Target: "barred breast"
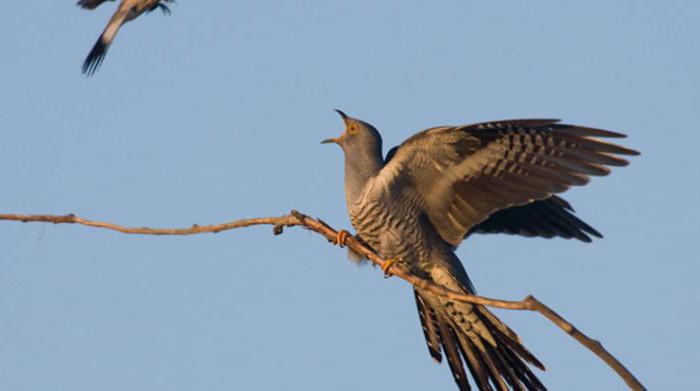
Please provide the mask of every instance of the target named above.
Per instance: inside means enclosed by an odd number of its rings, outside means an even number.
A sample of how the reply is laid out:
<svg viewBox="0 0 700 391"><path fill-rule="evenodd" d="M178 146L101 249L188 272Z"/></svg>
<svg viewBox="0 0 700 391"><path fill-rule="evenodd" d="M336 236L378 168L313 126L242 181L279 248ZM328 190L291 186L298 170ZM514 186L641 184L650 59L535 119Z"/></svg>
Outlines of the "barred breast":
<svg viewBox="0 0 700 391"><path fill-rule="evenodd" d="M369 186L368 190L358 199L349 212L351 222L360 237L378 253L383 257L399 260L410 265L420 265L428 262L428 256L432 247L433 240L427 236L428 230L422 229L421 224L426 223L426 217L422 216L420 205L404 195L393 195L386 191Z"/></svg>

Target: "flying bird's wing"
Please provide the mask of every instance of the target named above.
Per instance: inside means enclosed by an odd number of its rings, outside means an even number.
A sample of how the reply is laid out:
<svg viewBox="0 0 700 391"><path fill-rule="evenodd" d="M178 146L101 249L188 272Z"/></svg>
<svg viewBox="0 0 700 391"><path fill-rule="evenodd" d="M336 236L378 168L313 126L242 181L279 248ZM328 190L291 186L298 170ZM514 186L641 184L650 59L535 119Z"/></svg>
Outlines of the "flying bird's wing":
<svg viewBox="0 0 700 391"><path fill-rule="evenodd" d="M554 195L546 199L531 202L524 205L514 206L494 212L485 220L478 224L468 231L467 236L476 233L488 234L495 233L501 233L519 235L527 237L538 237L551 238L556 237L573 238L586 242L592 242L589 235L602 238L601 234L592 227L574 215L574 211L570 204L561 198Z"/></svg>
<svg viewBox="0 0 700 391"><path fill-rule="evenodd" d="M115 1L113 0L79 0L77 4L83 8L90 9L94 9L101 5L103 3L107 1Z"/></svg>
<svg viewBox="0 0 700 391"><path fill-rule="evenodd" d="M609 166L624 166L629 163L618 155L639 155L636 151L603 141L598 138L620 138L625 136L615 132L563 124L551 119L530 119L490 122L464 126L431 128L412 136L399 147L377 177L379 181L399 179L415 184L418 195L423 201L425 212L444 240L455 246L476 226L498 211L547 199L573 186L586 184L592 175L600 176L609 174ZM545 210L540 205L522 211ZM562 216L560 212L557 221L561 222ZM514 213L520 219L523 213Z"/></svg>
<svg viewBox="0 0 700 391"><path fill-rule="evenodd" d="M120 28L125 22L130 10L130 5L126 7L124 1L119 7L108 23L105 29L92 48L85 60L82 69L83 73L89 76L93 75L97 70L103 61L109 47Z"/></svg>

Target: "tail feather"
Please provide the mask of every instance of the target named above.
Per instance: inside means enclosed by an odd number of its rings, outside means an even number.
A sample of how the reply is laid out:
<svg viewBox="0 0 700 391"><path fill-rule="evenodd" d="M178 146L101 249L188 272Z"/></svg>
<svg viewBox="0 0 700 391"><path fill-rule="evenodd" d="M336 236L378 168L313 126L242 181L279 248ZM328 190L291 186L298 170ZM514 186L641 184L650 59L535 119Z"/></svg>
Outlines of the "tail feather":
<svg viewBox="0 0 700 391"><path fill-rule="evenodd" d="M497 373L499 373L504 377L507 384L512 384L514 390L525 391L522 384L518 381L516 375L514 371L501 354L496 354L493 350L488 350L487 353L496 366Z"/></svg>
<svg viewBox="0 0 700 391"><path fill-rule="evenodd" d="M492 356L493 354L493 349L487 349L483 351L479 351L478 354L483 362L485 363L490 377L497 387L496 388L502 391L509 391L506 381L508 377L507 374L503 374L502 370L498 366Z"/></svg>
<svg viewBox="0 0 700 391"><path fill-rule="evenodd" d="M504 334L508 340L512 340L520 344L521 342L519 336L511 329L491 312L484 307L474 307L481 318L485 318L485 324L491 328L489 329L495 329L496 334Z"/></svg>
<svg viewBox="0 0 700 391"><path fill-rule="evenodd" d="M416 301L420 318L429 352L436 361L440 362L444 352L455 381L461 391L470 389L469 381L466 375L465 365L471 374L472 380L479 390L511 390L536 391L547 390L528 367L528 363L543 370L545 369L538 359L523 346L518 336L486 308L465 303L445 302L443 298L430 293L415 290Z"/></svg>
<svg viewBox="0 0 700 391"><path fill-rule="evenodd" d="M414 291L416 302L418 308L419 316L429 352L433 359L440 363L442 360L441 347L441 343L439 331L438 319L433 308L427 305L417 291Z"/></svg>
<svg viewBox="0 0 700 391"><path fill-rule="evenodd" d="M514 370L516 375L522 384L524 384L527 390L546 390L546 388L535 375L520 358L513 353L513 351L501 347L501 352L502 356L507 362L510 367Z"/></svg>
<svg viewBox="0 0 700 391"><path fill-rule="evenodd" d="M518 354L524 360L542 370L546 370L545 366L523 345L518 335L492 313L483 307L476 307L478 313L484 317L484 323L489 329L493 335L495 335L498 341L506 345Z"/></svg>
<svg viewBox="0 0 700 391"><path fill-rule="evenodd" d="M470 371L471 372L475 382L480 390L493 390L489 382L491 375L485 367L485 363L480 354L480 350L475 345L466 335L461 335L459 339L460 341L460 349Z"/></svg>
<svg viewBox="0 0 700 391"><path fill-rule="evenodd" d="M469 391L471 390L465 370L460 357L459 343L458 343L456 334L453 328L448 325L442 319L438 319L439 330L439 334L442 346L455 381L460 391ZM470 367L469 368L471 373L474 374L474 370Z"/></svg>

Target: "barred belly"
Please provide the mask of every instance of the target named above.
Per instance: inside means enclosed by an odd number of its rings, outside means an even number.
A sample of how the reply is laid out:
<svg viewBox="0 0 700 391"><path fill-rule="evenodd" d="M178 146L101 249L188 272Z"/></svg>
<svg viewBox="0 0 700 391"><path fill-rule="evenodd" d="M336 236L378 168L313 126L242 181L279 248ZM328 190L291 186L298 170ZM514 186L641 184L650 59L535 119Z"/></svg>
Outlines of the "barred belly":
<svg viewBox="0 0 700 391"><path fill-rule="evenodd" d="M399 260L411 266L418 266L422 270L429 262L429 256L432 246L433 240L425 235L427 231L421 227L425 219L421 214L417 206L412 207L412 202L399 202L399 200L387 201L379 197L363 197L350 211L351 222L360 237L378 253L383 257ZM398 207L402 210L393 210Z"/></svg>

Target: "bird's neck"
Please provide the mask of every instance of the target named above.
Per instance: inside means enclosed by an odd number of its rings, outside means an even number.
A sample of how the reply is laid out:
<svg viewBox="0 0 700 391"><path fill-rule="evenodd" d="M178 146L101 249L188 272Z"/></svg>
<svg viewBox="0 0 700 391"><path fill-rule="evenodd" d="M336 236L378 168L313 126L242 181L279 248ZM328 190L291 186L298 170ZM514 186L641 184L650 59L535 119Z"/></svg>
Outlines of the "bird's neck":
<svg viewBox="0 0 700 391"><path fill-rule="evenodd" d="M347 206L349 211L362 194L368 181L378 173L382 169L383 161L380 151L368 151L364 154L360 155L356 154L352 154L345 159L345 189Z"/></svg>

